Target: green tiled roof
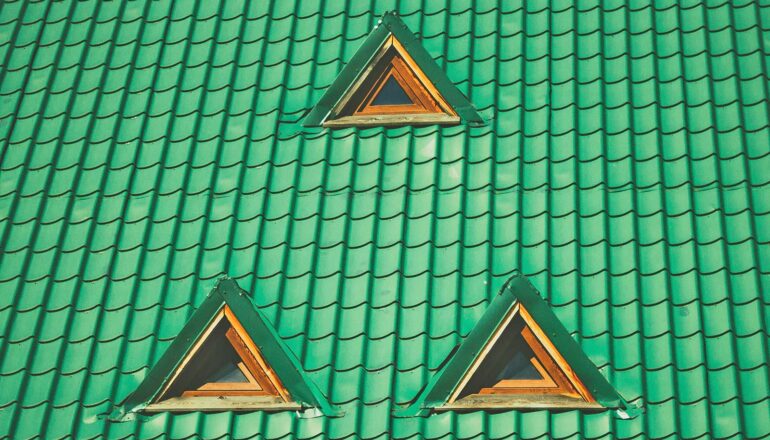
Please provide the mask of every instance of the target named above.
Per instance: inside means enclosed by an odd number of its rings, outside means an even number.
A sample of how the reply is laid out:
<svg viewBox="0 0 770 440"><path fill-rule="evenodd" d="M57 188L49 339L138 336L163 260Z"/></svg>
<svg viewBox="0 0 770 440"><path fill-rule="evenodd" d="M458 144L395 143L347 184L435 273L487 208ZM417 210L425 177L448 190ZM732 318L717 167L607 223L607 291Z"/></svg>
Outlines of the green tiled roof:
<svg viewBox="0 0 770 440"><path fill-rule="evenodd" d="M437 2L187 1L66 1L5 1L0 6L0 426L0 437L106 437L313 438L760 437L770 435L770 76L770 2L620 1ZM589 358L627 401L645 406L645 414L625 421L608 412L449 412L414 418L393 417L393 410L413 402L454 348L471 332L505 282L516 272L527 276ZM118 423L106 419L112 407L136 389L222 275L232 277L246 290L329 402L346 413L340 417L308 417L291 412L165 414ZM328 130L302 127L301 122L387 10L395 10L433 58L488 123L483 126L419 127Z"/></svg>

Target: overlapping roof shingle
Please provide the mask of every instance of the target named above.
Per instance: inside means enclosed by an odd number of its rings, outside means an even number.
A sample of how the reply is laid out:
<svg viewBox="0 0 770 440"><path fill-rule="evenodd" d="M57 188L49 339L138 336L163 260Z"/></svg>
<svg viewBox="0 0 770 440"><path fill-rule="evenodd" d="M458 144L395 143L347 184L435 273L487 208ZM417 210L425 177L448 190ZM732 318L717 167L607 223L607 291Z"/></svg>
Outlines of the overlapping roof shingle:
<svg viewBox="0 0 770 440"><path fill-rule="evenodd" d="M206 437L460 437L760 437L770 434L769 350L770 194L769 60L770 5L762 0L729 2L515 2L424 2L216 2L112 1L3 2L0 15L0 434L12 437ZM444 413L426 418L393 419L391 410L414 399L454 346L470 332L506 279L517 270L529 277L588 355L627 400L644 402L647 413L631 420L577 412ZM115 424L105 420L110 408L134 390L221 275L229 275L247 290L327 397L347 413L341 418L299 418L295 413L183 414ZM326 130L302 128L298 121L317 101L384 12L393 8L489 124L482 126Z"/></svg>

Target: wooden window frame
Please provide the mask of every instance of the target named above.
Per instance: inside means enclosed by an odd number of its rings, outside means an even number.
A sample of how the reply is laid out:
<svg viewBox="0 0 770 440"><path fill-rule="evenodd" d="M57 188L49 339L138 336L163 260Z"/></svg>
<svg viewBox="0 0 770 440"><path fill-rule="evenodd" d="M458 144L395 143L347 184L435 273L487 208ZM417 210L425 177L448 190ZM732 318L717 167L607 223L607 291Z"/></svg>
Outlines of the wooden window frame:
<svg viewBox="0 0 770 440"><path fill-rule="evenodd" d="M294 402L273 369L265 362L260 351L228 306L224 306L201 335L165 385L154 402L145 408L146 412L210 410L254 410L258 409L275 410L300 409L300 405ZM166 396L169 390L192 359L224 319L229 325L225 335L242 360L239 366L249 380L249 383L206 383L196 389L183 391L181 396Z"/></svg>
<svg viewBox="0 0 770 440"><path fill-rule="evenodd" d="M534 335L531 329L525 325L521 331L521 335L535 355L530 361L544 378L539 380L503 380L491 387L481 389L478 394L557 394L579 398L580 396L556 363L551 358L543 345Z"/></svg>
<svg viewBox="0 0 770 440"><path fill-rule="evenodd" d="M460 118L414 61L395 37L391 35L386 40L376 56L353 84L327 117L322 126L329 127L415 125L439 124L452 125L460 123ZM407 105L371 105L391 75L414 103Z"/></svg>
<svg viewBox="0 0 770 440"><path fill-rule="evenodd" d="M547 407L596 408L600 406L551 342L547 336L522 305L517 304L496 330L443 408L436 408L441 410L479 408L526 408L530 402L532 408ZM539 370L537 364L533 364L544 377L552 380L503 380L491 387L483 388L474 394L459 398L468 383L509 325L518 314L524 323L521 335L532 350L544 371ZM535 386L539 384L550 384L550 386ZM554 386L547 382L552 382Z"/></svg>
<svg viewBox="0 0 770 440"><path fill-rule="evenodd" d="M214 382L206 383L194 390L183 391L182 397L207 396L278 396L279 394L276 388L246 344L232 325L224 334L242 360L237 365L249 382Z"/></svg>
<svg viewBox="0 0 770 440"><path fill-rule="evenodd" d="M414 75L395 49L390 49L394 54L389 66L385 67L379 75L372 75L368 81L362 87L364 92L368 91L363 99L361 104L352 114L356 115L399 114L418 114L423 113L427 114L440 113L441 109L436 101L426 92L419 82L418 78ZM371 105L377 98L390 77L394 78L407 95L413 104L389 105Z"/></svg>

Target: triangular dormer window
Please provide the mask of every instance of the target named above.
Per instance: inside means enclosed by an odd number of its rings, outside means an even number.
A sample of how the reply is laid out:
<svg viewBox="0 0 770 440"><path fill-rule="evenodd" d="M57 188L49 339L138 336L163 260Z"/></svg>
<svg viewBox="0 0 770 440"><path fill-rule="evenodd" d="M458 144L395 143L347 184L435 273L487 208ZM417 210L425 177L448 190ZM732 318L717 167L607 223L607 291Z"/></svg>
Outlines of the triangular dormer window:
<svg viewBox="0 0 770 440"><path fill-rule="evenodd" d="M585 386L574 374L565 359L523 306L519 304L515 307L484 348L463 380L449 400L449 404L464 398L483 398L487 396L545 396L552 401L569 402L573 399L588 403L595 401Z"/></svg>
<svg viewBox="0 0 770 440"><path fill-rule="evenodd" d="M386 13L379 24L355 54L304 121L305 126L324 126L328 127L418 125L454 125L464 121L472 125L482 125L483 121L474 108L455 86L399 18L394 13Z"/></svg>
<svg viewBox="0 0 770 440"><path fill-rule="evenodd" d="M300 411L311 409L314 414L335 415L340 413L337 407L332 405L305 371L300 362L262 312L254 306L249 297L232 279L221 279L192 315L161 357L149 371L138 386L111 414L111 420L129 420L135 413L148 412L232 411Z"/></svg>
<svg viewBox="0 0 770 440"><path fill-rule="evenodd" d="M259 350L232 313L229 307L224 307L182 363L162 394L157 401L178 397L237 396L276 396L287 402L292 401L280 381L261 355Z"/></svg>
<svg viewBox="0 0 770 440"><path fill-rule="evenodd" d="M576 343L547 304L525 277L518 275L510 279L489 306L474 328L448 356L435 376L410 405L396 410L395 414L401 418L428 414L433 411L473 411L478 410L539 409L600 411L606 409L616 409L623 418L639 410L622 398Z"/></svg>

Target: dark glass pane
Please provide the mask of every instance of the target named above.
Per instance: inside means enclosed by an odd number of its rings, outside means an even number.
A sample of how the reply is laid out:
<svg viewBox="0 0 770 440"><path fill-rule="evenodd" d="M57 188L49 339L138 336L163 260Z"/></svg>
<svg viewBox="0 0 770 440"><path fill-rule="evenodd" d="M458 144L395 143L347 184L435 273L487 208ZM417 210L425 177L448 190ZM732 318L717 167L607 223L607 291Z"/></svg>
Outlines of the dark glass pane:
<svg viewBox="0 0 770 440"><path fill-rule="evenodd" d="M223 319L212 332L183 370L178 378L165 395L165 397L173 397L181 395L185 391L194 390L207 383L216 382L238 382L243 383L248 381L236 364L242 360L226 337L226 332L230 325Z"/></svg>
<svg viewBox="0 0 770 440"><path fill-rule="evenodd" d="M534 357L534 353L521 334L523 327L523 322L518 318L505 329L487 356L476 371L460 394L459 398L472 394L478 393L481 389L493 387L502 380L539 380L544 378L529 360Z"/></svg>
<svg viewBox="0 0 770 440"><path fill-rule="evenodd" d="M208 378L207 382L230 383L245 383L249 381L235 363L228 363L223 365Z"/></svg>
<svg viewBox="0 0 770 440"><path fill-rule="evenodd" d="M388 105L411 105L413 102L393 76L390 76L375 98L372 102L371 106Z"/></svg>
<svg viewBox="0 0 770 440"><path fill-rule="evenodd" d="M539 371L532 365L531 358L535 356L528 345L524 344L522 340L518 348L510 358L507 363L497 376L496 381L507 380L539 380L543 378Z"/></svg>

